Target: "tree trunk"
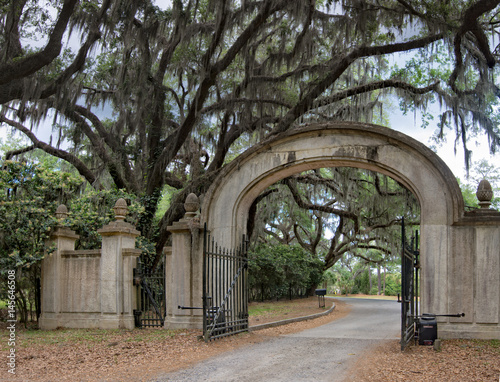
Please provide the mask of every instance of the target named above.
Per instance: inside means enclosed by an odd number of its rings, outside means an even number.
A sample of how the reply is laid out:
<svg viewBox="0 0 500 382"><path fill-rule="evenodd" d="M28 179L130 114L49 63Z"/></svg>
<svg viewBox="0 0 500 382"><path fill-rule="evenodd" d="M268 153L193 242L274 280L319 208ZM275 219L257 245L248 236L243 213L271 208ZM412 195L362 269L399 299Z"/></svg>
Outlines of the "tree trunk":
<svg viewBox="0 0 500 382"><path fill-rule="evenodd" d="M384 263L384 267L383 282L383 294L385 297L386 291L386 267Z"/></svg>
<svg viewBox="0 0 500 382"><path fill-rule="evenodd" d="M373 286L372 283L373 285L372 279L371 266L369 266L369 291L371 292Z"/></svg>
<svg viewBox="0 0 500 382"><path fill-rule="evenodd" d="M306 290L306 296L313 296L315 295L315 291L318 287L318 285L312 285L307 289ZM324 287L325 289L327 288L327 284L326 282Z"/></svg>
<svg viewBox="0 0 500 382"><path fill-rule="evenodd" d="M381 295L381 273L380 264L377 264L377 268L378 284L378 293L376 294Z"/></svg>

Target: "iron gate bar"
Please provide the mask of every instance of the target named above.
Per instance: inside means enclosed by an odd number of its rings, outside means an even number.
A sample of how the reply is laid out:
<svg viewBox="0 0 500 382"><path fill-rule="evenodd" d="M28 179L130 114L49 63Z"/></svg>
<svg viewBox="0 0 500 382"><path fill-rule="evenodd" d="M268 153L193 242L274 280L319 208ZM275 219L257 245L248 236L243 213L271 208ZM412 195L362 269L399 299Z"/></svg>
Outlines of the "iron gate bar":
<svg viewBox="0 0 500 382"><path fill-rule="evenodd" d="M155 311L158 316L162 327L164 324L164 317L160 311L160 308L153 295L147 283L146 283L143 278L141 281L141 285L146 292L153 306Z"/></svg>
<svg viewBox="0 0 500 382"><path fill-rule="evenodd" d="M404 221L403 217L401 236L402 236L401 265L402 284L401 287L401 304L401 348L402 352L412 339L416 340L416 328L418 312L418 303L417 299L418 293L418 279L419 263L418 258L419 254L418 247L418 232L411 238L411 245L407 241Z"/></svg>
<svg viewBox="0 0 500 382"><path fill-rule="evenodd" d="M137 287L137 309L133 311L136 318L136 326L141 327L163 327L166 315L166 302L165 279L165 258L163 257L154 270L148 268L143 260L140 256L137 261L137 268L134 269L134 283Z"/></svg>
<svg viewBox="0 0 500 382"><path fill-rule="evenodd" d="M246 256L247 244L244 239L238 248L229 250L218 246L214 239L211 240L205 225L203 246L203 330L205 341L207 341L249 330L248 323L247 274L247 260Z"/></svg>

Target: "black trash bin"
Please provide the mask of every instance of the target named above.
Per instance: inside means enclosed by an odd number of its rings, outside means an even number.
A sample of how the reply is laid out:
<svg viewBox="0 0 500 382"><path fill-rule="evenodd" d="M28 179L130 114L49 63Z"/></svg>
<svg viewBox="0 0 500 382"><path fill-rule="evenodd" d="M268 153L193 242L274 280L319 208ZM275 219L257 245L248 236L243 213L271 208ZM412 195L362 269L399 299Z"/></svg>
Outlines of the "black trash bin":
<svg viewBox="0 0 500 382"><path fill-rule="evenodd" d="M436 316L431 314L423 314L420 318L419 322L418 335L418 341L419 345L433 345L435 340L437 339L437 323Z"/></svg>

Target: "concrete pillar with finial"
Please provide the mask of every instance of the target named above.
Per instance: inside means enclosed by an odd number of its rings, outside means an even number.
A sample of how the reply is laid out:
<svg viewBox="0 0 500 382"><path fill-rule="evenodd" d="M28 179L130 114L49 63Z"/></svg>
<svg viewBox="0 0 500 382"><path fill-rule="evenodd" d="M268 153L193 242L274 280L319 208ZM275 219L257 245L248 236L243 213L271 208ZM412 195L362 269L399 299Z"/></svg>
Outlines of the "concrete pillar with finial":
<svg viewBox="0 0 500 382"><path fill-rule="evenodd" d="M187 196L184 206L185 213L184 217L167 228L172 234L172 249L166 272L167 308L167 316L165 322L165 327L170 329L185 328L201 329L203 324L202 310L193 308L202 308L202 270L203 260L199 250L200 241L200 224L196 214L200 205L198 197L193 193Z"/></svg>
<svg viewBox="0 0 500 382"><path fill-rule="evenodd" d="M64 221L68 215L68 208L63 204L58 206L55 214L59 224L50 232L49 245L55 245L55 250L51 253L46 255L41 264L41 315L39 321L39 327L42 329L54 329L60 326L60 317L62 301L61 297L62 289L62 281L61 254L62 252L75 249L75 243L79 236L75 232L64 226Z"/></svg>
<svg viewBox="0 0 500 382"><path fill-rule="evenodd" d="M479 201L480 208L473 211L477 220L475 227L475 240L474 279L477 284L474 302L474 318L476 324L498 325L500 321L500 308L498 303L492 303L500 301L500 226L497 224L500 213L491 207L494 194L491 185L488 180L482 179L479 183L476 194Z"/></svg>
<svg viewBox="0 0 500 382"><path fill-rule="evenodd" d="M100 327L106 329L122 328L133 329L134 325L133 309L135 309L133 287L133 268L141 251L135 249L135 240L140 234L133 225L124 221L129 210L126 201L120 197L114 206L115 220L97 231L102 237L102 249L100 269L101 297L101 310Z"/></svg>

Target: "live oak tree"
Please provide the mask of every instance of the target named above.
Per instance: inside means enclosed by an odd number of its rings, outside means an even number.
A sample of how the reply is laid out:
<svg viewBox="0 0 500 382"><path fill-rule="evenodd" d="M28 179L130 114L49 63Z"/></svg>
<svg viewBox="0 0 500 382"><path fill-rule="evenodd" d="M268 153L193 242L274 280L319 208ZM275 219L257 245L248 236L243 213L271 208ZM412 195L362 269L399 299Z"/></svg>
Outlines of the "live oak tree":
<svg viewBox="0 0 500 382"><path fill-rule="evenodd" d="M431 101L442 104L441 127L452 126L465 146L469 132L481 132L488 135L492 151L500 145L493 105L499 92L494 80L497 50L499 0L456 1L352 0L333 1L271 0L256 1L208 0L175 0L165 9L160 9L150 0L54 0L47 2L32 0L1 1L0 97L3 107L0 120L26 135L35 147L71 163L94 188L119 188L142 197L146 210L138 225L143 234L155 240L158 254L168 239L167 226L183 214L182 203L189 192L203 194L224 164L246 147L308 122L338 120L375 121L384 115L384 95L395 94L404 108L426 108ZM155 230L152 223L165 184L179 190ZM417 57L404 68L389 68L388 58L400 52L415 52ZM48 116L53 119L54 142L44 142L36 126ZM33 35L45 37L43 47L28 46ZM62 43L72 31L68 47L74 49L64 52ZM45 3L53 5L51 11L41 12Z"/></svg>
<svg viewBox="0 0 500 382"><path fill-rule="evenodd" d="M404 218L408 227L420 225L420 211L418 202L412 193L392 179L379 173L354 168L341 167L313 170L291 176L272 186L258 198L251 209L249 224L252 243L299 244L315 258L320 259L323 264L323 270L327 270L348 254L364 264L380 265L399 257L401 245L401 224Z"/></svg>

